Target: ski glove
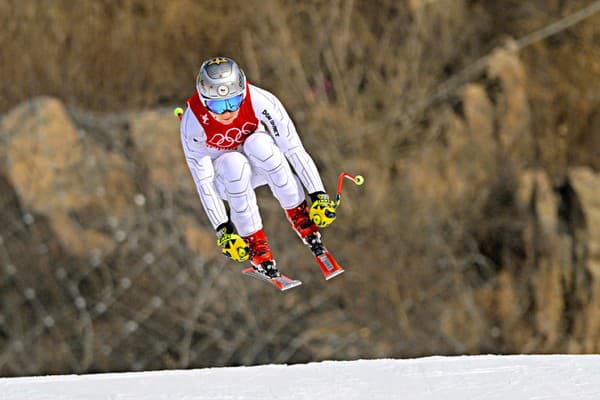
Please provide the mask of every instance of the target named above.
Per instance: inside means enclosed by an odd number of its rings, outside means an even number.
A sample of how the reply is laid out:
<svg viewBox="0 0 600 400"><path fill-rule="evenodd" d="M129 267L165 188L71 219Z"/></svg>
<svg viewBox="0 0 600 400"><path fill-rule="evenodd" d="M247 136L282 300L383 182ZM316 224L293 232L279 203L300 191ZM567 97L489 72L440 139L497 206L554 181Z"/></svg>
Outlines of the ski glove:
<svg viewBox="0 0 600 400"><path fill-rule="evenodd" d="M249 249L248 245L242 237L236 233L231 222L229 221L217 227L217 245L221 247L221 250L224 255L236 261L243 262L249 259Z"/></svg>
<svg viewBox="0 0 600 400"><path fill-rule="evenodd" d="M312 204L309 211L309 217L314 224L321 228L329 226L336 218L336 210L335 203L329 199L329 196L325 193L321 192L317 192L310 195L312 200Z"/></svg>

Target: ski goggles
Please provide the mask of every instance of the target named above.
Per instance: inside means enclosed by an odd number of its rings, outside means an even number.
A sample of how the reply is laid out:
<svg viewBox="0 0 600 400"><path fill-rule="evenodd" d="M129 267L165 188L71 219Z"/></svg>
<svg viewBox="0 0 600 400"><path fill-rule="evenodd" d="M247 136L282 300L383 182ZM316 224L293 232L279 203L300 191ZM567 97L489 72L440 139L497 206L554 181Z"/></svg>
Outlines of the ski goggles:
<svg viewBox="0 0 600 400"><path fill-rule="evenodd" d="M227 111L234 112L238 110L241 105L243 101L244 97L243 93L236 96L226 99L204 99L205 105L208 110L216 114L222 114Z"/></svg>

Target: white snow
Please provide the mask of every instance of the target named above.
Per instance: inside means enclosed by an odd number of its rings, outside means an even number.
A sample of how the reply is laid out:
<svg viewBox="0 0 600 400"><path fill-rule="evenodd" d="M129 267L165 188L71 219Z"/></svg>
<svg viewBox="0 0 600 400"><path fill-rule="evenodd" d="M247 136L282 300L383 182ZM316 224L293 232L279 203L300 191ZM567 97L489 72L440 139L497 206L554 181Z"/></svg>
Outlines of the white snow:
<svg viewBox="0 0 600 400"><path fill-rule="evenodd" d="M433 357L399 360L386 359L376 360L336 361L290 365L274 365L186 370L10 378L0 378L0 400L188 400L221 399L226 400L313 399L317 400L340 399L361 399L378 400L382 399L499 400L549 400L596 400L600 399L600 355L558 355Z"/></svg>

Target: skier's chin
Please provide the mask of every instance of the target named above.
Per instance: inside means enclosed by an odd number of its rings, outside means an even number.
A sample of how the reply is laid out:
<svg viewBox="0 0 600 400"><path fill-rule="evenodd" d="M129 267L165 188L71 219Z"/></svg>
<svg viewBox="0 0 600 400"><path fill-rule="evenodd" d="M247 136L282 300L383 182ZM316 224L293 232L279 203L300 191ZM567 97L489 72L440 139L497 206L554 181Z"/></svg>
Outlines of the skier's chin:
<svg viewBox="0 0 600 400"><path fill-rule="evenodd" d="M213 114L215 118L216 119L221 123L225 125L228 125L234 122L234 121L237 117L239 113L239 110L234 111L236 112L232 112L226 111L225 113L221 114Z"/></svg>

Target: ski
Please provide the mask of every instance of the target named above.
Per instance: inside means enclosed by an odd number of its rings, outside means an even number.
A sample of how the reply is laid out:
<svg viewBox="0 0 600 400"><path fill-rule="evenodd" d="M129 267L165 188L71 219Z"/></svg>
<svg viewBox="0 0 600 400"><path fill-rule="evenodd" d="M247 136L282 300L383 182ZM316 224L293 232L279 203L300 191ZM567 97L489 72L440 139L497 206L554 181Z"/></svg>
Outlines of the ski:
<svg viewBox="0 0 600 400"><path fill-rule="evenodd" d="M319 255L315 255L315 258L323 274L325 279L328 280L341 274L345 271L337 262L327 249Z"/></svg>
<svg viewBox="0 0 600 400"><path fill-rule="evenodd" d="M277 287L280 291L284 291L300 285L303 283L298 280L294 280L282 274L276 277L270 277L264 272L257 270L252 267L249 267L242 270L243 274L263 281L268 282Z"/></svg>
<svg viewBox="0 0 600 400"><path fill-rule="evenodd" d="M342 268L331 254L324 246L320 238L320 234L316 233L308 236L304 241L313 254L322 272L325 279L328 280L343 273L344 269Z"/></svg>

